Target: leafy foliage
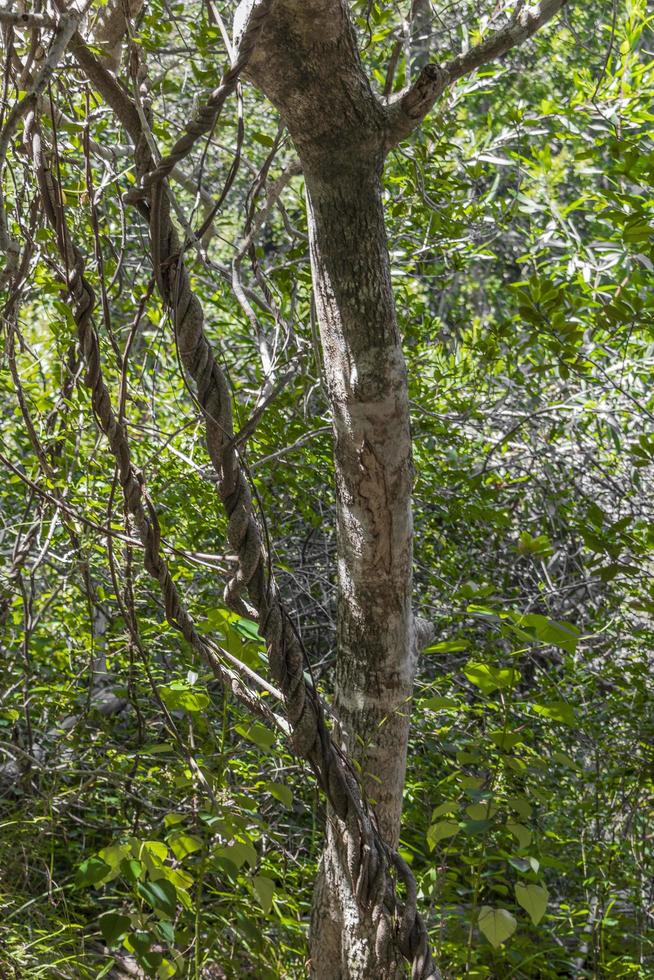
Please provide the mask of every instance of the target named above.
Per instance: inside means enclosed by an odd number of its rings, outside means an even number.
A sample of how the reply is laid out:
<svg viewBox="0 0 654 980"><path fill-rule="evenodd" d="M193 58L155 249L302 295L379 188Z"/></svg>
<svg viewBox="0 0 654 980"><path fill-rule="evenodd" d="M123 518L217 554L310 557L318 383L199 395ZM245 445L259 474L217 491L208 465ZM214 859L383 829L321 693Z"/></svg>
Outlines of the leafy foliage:
<svg viewBox="0 0 654 980"><path fill-rule="evenodd" d="M651 19L643 0L631 0L612 14L603 3L568 9L566 23L457 85L412 140L390 155L384 178L389 240L415 418L416 601L437 632L421 659L406 794L403 854L411 864L446 977L641 977L654 975L653 916L652 520L654 293ZM304 977L307 922L324 815L311 781L278 735L247 715L169 626L122 510L112 462L95 426L53 236L44 224L20 139L14 141L2 180L11 232L28 255L18 303L3 297L4 367L0 380L2 624L0 883L0 972L22 977L100 977L135 961L147 977ZM313 310L302 177L293 170L293 150L268 103L245 87L243 161L224 207L187 254L215 347L229 370L239 425L257 422L242 451L316 681L329 694L335 629L333 479L328 417ZM232 563L195 406L144 258L144 227L122 201L135 179L126 135L68 57L54 76L50 96L58 111L41 116L64 206L100 301L98 319L105 376L124 419L183 599L223 660L265 675L265 653L254 623L225 609L220 595ZM148 60L155 140L168 150L194 107L218 81L223 50L220 29L208 11L230 5L166 4L153 0L135 26L131 47ZM427 60L430 33L420 15L410 44L394 4L353 2L365 65L379 90L400 91L409 68ZM198 229L226 181L240 133L234 111L175 177L184 220ZM440 9L439 59L483 30L494 4ZM256 412L267 396L264 339L280 386L265 413ZM19 81L8 74L7 104L19 98ZM269 209L265 194L278 178L283 190ZM30 39L16 36L16 55L25 58ZM135 85L124 58L123 81Z"/></svg>

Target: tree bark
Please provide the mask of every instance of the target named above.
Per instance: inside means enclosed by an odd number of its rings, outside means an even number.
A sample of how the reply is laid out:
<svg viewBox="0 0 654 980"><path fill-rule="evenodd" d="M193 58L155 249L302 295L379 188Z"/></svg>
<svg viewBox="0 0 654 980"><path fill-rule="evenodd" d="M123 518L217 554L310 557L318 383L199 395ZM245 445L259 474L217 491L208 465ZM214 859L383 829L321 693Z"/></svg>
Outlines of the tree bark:
<svg viewBox="0 0 654 980"><path fill-rule="evenodd" d="M361 64L346 4L336 1L280 0L265 27L248 74L280 110L297 148L305 175L314 289L333 425L337 507L339 606L334 709L342 746L356 765L386 842L398 845L415 659L415 644L411 597L412 585L411 445L407 380L395 310L381 193L385 135L383 109L372 93ZM321 980L361 980L372 977L393 978L405 975L391 936L375 944L374 912L362 914L348 884L347 830L333 813L328 813L327 841L316 889L311 931L311 974Z"/></svg>
<svg viewBox="0 0 654 980"><path fill-rule="evenodd" d="M380 162L365 160L360 169L327 180L307 174L307 191L313 279L333 424L336 483L339 597L335 698L334 706L343 747L359 769L365 793L373 803L382 834L389 844L398 846L414 668L414 637L411 598L412 575L411 452L407 382L395 313L379 183ZM348 887L346 836L334 815L329 813L327 842L313 916L311 957L314 975L323 979L401 976L392 947L375 951L373 923L362 918ZM336 957L333 949L336 934L340 939Z"/></svg>

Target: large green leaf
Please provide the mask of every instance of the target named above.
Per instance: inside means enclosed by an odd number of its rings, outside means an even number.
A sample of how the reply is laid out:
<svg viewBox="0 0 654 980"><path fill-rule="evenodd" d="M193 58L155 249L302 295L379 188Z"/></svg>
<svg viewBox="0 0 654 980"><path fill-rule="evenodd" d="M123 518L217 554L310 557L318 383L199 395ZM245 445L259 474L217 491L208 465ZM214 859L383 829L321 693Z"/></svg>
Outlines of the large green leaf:
<svg viewBox="0 0 654 980"><path fill-rule="evenodd" d="M258 875L253 878L253 885L255 893L264 913L268 914L272 907L272 901L275 889L275 882L266 876Z"/></svg>
<svg viewBox="0 0 654 980"><path fill-rule="evenodd" d="M131 925L131 921L129 916L115 912L108 912L100 916L99 923L101 933L108 946L116 945L127 933Z"/></svg>
<svg viewBox="0 0 654 980"><path fill-rule="evenodd" d="M481 931L494 948L498 947L514 934L517 923L513 915L507 909L483 906L479 915L478 924Z"/></svg>
<svg viewBox="0 0 654 980"><path fill-rule="evenodd" d="M427 834L427 840L429 845L432 849L442 840L455 836L459 831L459 824L451 820L443 820L431 825L428 829Z"/></svg>
<svg viewBox="0 0 654 980"><path fill-rule="evenodd" d="M210 702L208 695L200 690L196 690L182 682L174 682L167 686L159 688L159 695L169 710L182 710L191 713L197 713L206 709Z"/></svg>
<svg viewBox="0 0 654 980"><path fill-rule="evenodd" d="M275 740L275 734L269 729L258 723L254 722L247 725L236 725L236 731L244 737L266 751L271 748Z"/></svg>
<svg viewBox="0 0 654 980"><path fill-rule="evenodd" d="M137 887L138 892L150 905L153 909L164 913L171 918L175 915L177 900L177 894L175 886L164 877L155 881L138 882Z"/></svg>
<svg viewBox="0 0 654 980"><path fill-rule="evenodd" d="M98 857L91 857L82 862L78 867L75 878L75 883L79 885L92 885L99 884L110 876L112 872L111 866Z"/></svg>
<svg viewBox="0 0 654 980"><path fill-rule="evenodd" d="M533 710L538 714L553 721L559 722L567 725L573 727L576 723L574 707L567 703L560 701L543 704L533 704Z"/></svg>
<svg viewBox="0 0 654 980"><path fill-rule="evenodd" d="M175 857L179 860L203 848L203 841L196 836L182 833L168 838L169 845Z"/></svg>
<svg viewBox="0 0 654 980"><path fill-rule="evenodd" d="M464 671L466 678L484 693L489 694L498 689L506 689L511 687L519 680L519 672L514 668L498 668L490 665L474 662L469 662Z"/></svg>
<svg viewBox="0 0 654 980"><path fill-rule="evenodd" d="M532 833L528 828L517 822L507 821L506 827L510 832L518 841L520 848L526 848L531 843Z"/></svg>
<svg viewBox="0 0 654 980"><path fill-rule="evenodd" d="M515 887L516 898L521 907L528 913L534 925L538 924L545 913L549 896L547 889L536 884L525 884L518 882Z"/></svg>

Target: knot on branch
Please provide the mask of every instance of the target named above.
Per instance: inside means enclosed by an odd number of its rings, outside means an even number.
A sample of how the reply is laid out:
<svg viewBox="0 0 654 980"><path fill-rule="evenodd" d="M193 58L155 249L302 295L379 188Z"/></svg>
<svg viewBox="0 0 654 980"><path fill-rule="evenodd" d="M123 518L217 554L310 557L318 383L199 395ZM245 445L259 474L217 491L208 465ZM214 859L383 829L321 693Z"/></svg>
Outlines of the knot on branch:
<svg viewBox="0 0 654 980"><path fill-rule="evenodd" d="M422 119L445 89L449 80L449 74L447 70L436 64L430 63L423 68L415 83L401 100L402 109L409 118L418 120Z"/></svg>

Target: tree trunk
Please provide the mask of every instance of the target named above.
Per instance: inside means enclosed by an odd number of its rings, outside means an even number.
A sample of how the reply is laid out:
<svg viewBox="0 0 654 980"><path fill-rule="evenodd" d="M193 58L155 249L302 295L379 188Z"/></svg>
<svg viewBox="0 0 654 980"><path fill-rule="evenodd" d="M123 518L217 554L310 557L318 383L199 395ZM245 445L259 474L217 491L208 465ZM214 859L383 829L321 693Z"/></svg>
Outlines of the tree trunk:
<svg viewBox="0 0 654 980"><path fill-rule="evenodd" d="M345 173L329 166L334 179L306 175L313 278L333 423L337 503L339 598L335 698L334 706L344 750L360 769L362 781L387 843L398 845L414 667L414 644L411 598L412 569L411 452L407 383L395 314L379 182L380 161L367 161ZM327 844L313 916L311 955L314 974L321 979L400 976L392 949L374 951L372 922L361 921L354 898L349 893L344 832L330 813Z"/></svg>
<svg viewBox="0 0 654 980"><path fill-rule="evenodd" d="M381 110L362 69L347 6L338 0L279 0L265 25L248 74L280 110L300 155L306 185L313 281L333 425L337 504L339 607L334 709L342 745L359 770L363 787L374 808L383 836L390 845L398 844L405 772L415 645L411 598L412 579L411 448L407 379L396 318L381 194L385 136ZM327 843L315 896L311 933L311 974L320 980L358 980L404 976L391 935L375 944L374 912L362 914L348 884L347 831L333 813L328 813Z"/></svg>
<svg viewBox="0 0 654 980"><path fill-rule="evenodd" d="M300 156L306 184L313 280L333 425L337 509L339 601L335 696L336 736L356 766L387 843L398 844L417 641L411 606L412 571L411 448L407 379L396 319L381 195L381 174L387 149L411 134L449 84L526 40L558 11L566 0L546 0L527 11L520 4L504 28L443 66L425 63L414 82L386 103L376 97L362 65L348 0L277 0L265 9L260 33L245 72L279 110ZM403 974L392 938L376 927L376 911L364 913L349 889L360 855L347 853L353 839L334 813L328 812L327 842L315 895L311 934L312 973L319 980L362 980L366 978L395 978ZM235 16L235 35L242 34L256 0L242 0ZM413 0L412 16L426 20L429 5Z"/></svg>

